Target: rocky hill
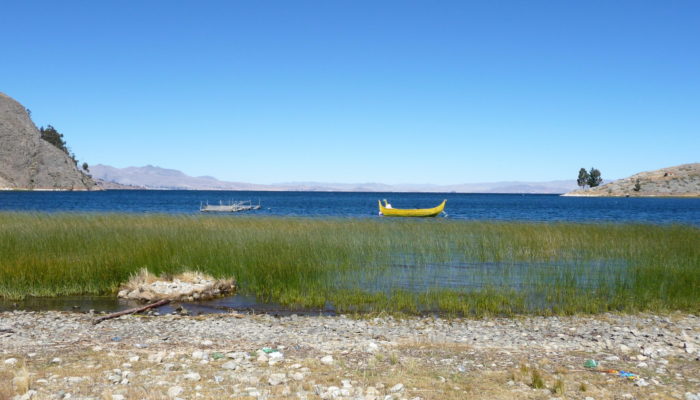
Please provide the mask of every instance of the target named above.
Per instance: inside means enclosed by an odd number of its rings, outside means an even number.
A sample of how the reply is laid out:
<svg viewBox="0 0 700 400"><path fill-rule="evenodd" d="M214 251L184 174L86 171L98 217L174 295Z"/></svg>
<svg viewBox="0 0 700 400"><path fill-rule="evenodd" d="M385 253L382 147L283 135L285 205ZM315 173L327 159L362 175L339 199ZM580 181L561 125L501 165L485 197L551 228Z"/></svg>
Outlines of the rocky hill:
<svg viewBox="0 0 700 400"><path fill-rule="evenodd" d="M564 196L599 197L700 197L700 163L691 163L652 171L642 172L626 178L617 180L598 187L581 190L577 190L564 194Z"/></svg>
<svg viewBox="0 0 700 400"><path fill-rule="evenodd" d="M42 139L39 131L31 120L25 107L5 94L0 93L0 190L95 190L99 189L91 178L80 171L71 157L63 151Z"/></svg>

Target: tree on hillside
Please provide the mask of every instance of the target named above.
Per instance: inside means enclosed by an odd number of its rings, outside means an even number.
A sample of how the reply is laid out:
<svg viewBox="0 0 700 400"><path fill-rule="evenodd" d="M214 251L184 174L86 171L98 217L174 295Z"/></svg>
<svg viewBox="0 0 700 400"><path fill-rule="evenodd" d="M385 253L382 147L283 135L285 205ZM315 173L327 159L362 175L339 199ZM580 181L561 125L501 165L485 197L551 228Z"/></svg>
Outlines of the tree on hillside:
<svg viewBox="0 0 700 400"><path fill-rule="evenodd" d="M89 167L87 163L88 162L83 162L82 167L82 168L85 172L89 172Z"/></svg>
<svg viewBox="0 0 700 400"><path fill-rule="evenodd" d="M577 185L582 188L586 188L585 187L588 183L589 175L585 168L580 168L577 181Z"/></svg>
<svg viewBox="0 0 700 400"><path fill-rule="evenodd" d="M74 154L70 152L64 139L63 138L63 134L59 133L53 126L49 125L45 128L40 126L39 130L42 139L46 141L62 151L70 157L77 167L77 160Z"/></svg>
<svg viewBox="0 0 700 400"><path fill-rule="evenodd" d="M599 170L592 167L589 172L588 182L588 186L592 188L595 187L599 186L602 182L601 172Z"/></svg>
<svg viewBox="0 0 700 400"><path fill-rule="evenodd" d="M41 136L41 138L67 154L69 154L69 151L63 138L63 134L59 133L53 126L49 125L45 128L43 126L39 129Z"/></svg>
<svg viewBox="0 0 700 400"><path fill-rule="evenodd" d="M641 186L640 181L641 180L637 179L635 184L633 188L633 189L635 192L639 192L641 190Z"/></svg>

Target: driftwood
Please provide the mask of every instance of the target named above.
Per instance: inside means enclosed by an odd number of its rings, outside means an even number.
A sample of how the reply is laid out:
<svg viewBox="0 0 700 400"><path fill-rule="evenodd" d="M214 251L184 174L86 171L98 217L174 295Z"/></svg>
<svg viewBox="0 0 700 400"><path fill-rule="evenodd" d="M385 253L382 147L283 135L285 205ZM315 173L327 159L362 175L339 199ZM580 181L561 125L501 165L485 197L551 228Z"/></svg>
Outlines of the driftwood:
<svg viewBox="0 0 700 400"><path fill-rule="evenodd" d="M100 317L96 319L93 323L95 325L101 322L106 320L116 318L125 315L137 313L150 309L160 307L165 305L171 302L171 300L165 299L156 302L148 304L144 306L129 309L117 312Z"/></svg>

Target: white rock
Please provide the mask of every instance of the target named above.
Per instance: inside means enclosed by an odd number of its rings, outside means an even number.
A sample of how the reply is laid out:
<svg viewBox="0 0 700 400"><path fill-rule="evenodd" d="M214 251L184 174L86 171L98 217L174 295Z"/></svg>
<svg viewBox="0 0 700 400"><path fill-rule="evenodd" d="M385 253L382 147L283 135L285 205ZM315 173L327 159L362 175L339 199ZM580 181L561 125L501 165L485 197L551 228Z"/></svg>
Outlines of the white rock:
<svg viewBox="0 0 700 400"><path fill-rule="evenodd" d="M634 384L639 387L644 387L649 385L649 384L645 379L641 378L634 380Z"/></svg>
<svg viewBox="0 0 700 400"><path fill-rule="evenodd" d="M320 359L321 363L327 365L331 365L334 363L334 359L333 358L331 355L326 355L328 356L325 356Z"/></svg>
<svg viewBox="0 0 700 400"><path fill-rule="evenodd" d="M18 362L19 361L15 358L9 358L4 361L4 363L5 365L12 366L16 365Z"/></svg>
<svg viewBox="0 0 700 400"><path fill-rule="evenodd" d="M684 341L683 346L685 350L688 354L692 354L695 353L696 349L695 345L692 343L688 342L685 342Z"/></svg>
<svg viewBox="0 0 700 400"><path fill-rule="evenodd" d="M221 368L231 370L235 370L238 368L238 364L234 361L228 361L221 366Z"/></svg>
<svg viewBox="0 0 700 400"><path fill-rule="evenodd" d="M118 394L113 394L112 396L111 394L111 399L114 400L125 400L125 396Z"/></svg>
<svg viewBox="0 0 700 400"><path fill-rule="evenodd" d="M191 372L193 373L188 373L183 376L185 380L200 381L201 379L201 375L195 372Z"/></svg>
<svg viewBox="0 0 700 400"><path fill-rule="evenodd" d="M621 352L626 353L628 353L631 349L627 345L623 344L622 343L619 347Z"/></svg>
<svg viewBox="0 0 700 400"><path fill-rule="evenodd" d="M404 389L404 385L402 383L398 383L389 389L390 392L392 393L396 393L400 392Z"/></svg>
<svg viewBox="0 0 700 400"><path fill-rule="evenodd" d="M182 387L178 386L173 386L168 389L168 393L167 391L169 397L173 398L178 396L184 392L184 390Z"/></svg>
<svg viewBox="0 0 700 400"><path fill-rule="evenodd" d="M194 359L206 359L208 358L208 354L204 352L199 350L195 350L194 352L193 350L192 357Z"/></svg>
<svg viewBox="0 0 700 400"><path fill-rule="evenodd" d="M32 399L37 392L36 390L28 390L28 391L23 394L23 395L18 397L19 399L20 400L27 400Z"/></svg>
<svg viewBox="0 0 700 400"><path fill-rule="evenodd" d="M204 346L211 346L213 345L213 341L209 340L204 340L204 341L200 343Z"/></svg>
<svg viewBox="0 0 700 400"><path fill-rule="evenodd" d="M304 374L303 374L299 372L295 372L290 375L290 377L296 381L302 381L304 378Z"/></svg>
<svg viewBox="0 0 700 400"><path fill-rule="evenodd" d="M275 374L271 374L268 380L268 383L273 386L275 386L285 382L286 378L286 374L277 373L273 373Z"/></svg>
<svg viewBox="0 0 700 400"><path fill-rule="evenodd" d="M52 359L51 362L52 363L56 364L60 364L62 361L62 359L58 357L56 357Z"/></svg>
<svg viewBox="0 0 700 400"><path fill-rule="evenodd" d="M639 368L647 368L648 366L649 365L645 362L641 362L636 365Z"/></svg>
<svg viewBox="0 0 700 400"><path fill-rule="evenodd" d="M133 356L129 358L129 362L131 363L138 362L140 358L139 356Z"/></svg>
<svg viewBox="0 0 700 400"><path fill-rule="evenodd" d="M161 363L165 357L165 353L166 352L162 351L154 354L149 354L148 358L146 359L150 362L159 363Z"/></svg>
<svg viewBox="0 0 700 400"><path fill-rule="evenodd" d="M684 395L684 399L687 400L700 400L700 393L696 394L694 394L690 392L686 392Z"/></svg>

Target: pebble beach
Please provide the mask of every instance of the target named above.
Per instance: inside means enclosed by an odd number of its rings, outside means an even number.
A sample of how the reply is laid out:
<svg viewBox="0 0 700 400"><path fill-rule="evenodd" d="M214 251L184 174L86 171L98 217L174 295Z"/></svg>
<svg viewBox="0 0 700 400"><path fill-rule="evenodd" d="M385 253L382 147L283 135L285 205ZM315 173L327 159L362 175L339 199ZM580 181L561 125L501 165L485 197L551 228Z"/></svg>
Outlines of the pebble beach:
<svg viewBox="0 0 700 400"><path fill-rule="evenodd" d="M468 399L700 399L700 317L686 314L604 314L592 316L491 318L481 319L374 316L370 317L227 314L194 316L172 315L131 315L93 324L99 314L85 313L15 311L0 313L0 399L220 399L360 399L365 400ZM634 377L622 377L614 371L629 371ZM595 368L583 366L587 360L595 360Z"/></svg>

